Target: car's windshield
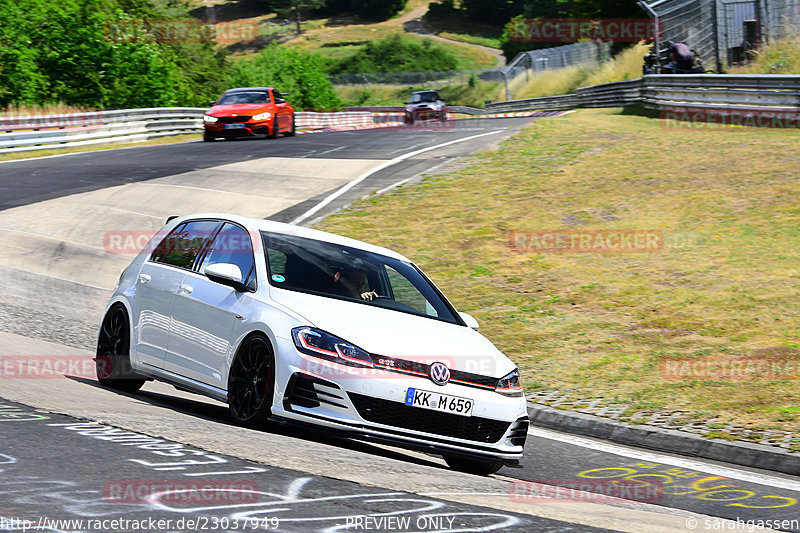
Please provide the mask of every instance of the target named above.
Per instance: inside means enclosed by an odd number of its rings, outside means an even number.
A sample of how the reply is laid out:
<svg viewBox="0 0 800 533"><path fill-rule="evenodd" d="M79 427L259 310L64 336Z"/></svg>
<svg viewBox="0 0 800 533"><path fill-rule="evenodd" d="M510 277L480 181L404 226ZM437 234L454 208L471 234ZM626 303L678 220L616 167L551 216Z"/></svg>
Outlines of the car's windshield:
<svg viewBox="0 0 800 533"><path fill-rule="evenodd" d="M237 92L223 95L217 103L216 105L230 105L239 104L262 103L269 103L269 95L265 92Z"/></svg>
<svg viewBox="0 0 800 533"><path fill-rule="evenodd" d="M262 232L271 285L280 288L371 305L457 324L461 323L455 311L428 280L411 264L386 256L354 248L306 238Z"/></svg>
<svg viewBox="0 0 800 533"><path fill-rule="evenodd" d="M413 93L411 96L411 103L430 102L435 102L438 98L437 93L431 92L427 92L425 93Z"/></svg>

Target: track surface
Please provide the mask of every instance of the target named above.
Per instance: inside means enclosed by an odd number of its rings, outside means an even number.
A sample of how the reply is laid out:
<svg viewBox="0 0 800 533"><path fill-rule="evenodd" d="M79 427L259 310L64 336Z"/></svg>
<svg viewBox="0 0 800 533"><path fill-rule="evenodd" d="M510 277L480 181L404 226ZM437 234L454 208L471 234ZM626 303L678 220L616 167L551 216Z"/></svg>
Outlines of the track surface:
<svg viewBox="0 0 800 533"><path fill-rule="evenodd" d="M411 517L413 531L590 531L595 526L629 531L748 530L744 523L736 527L735 520L787 520L776 528L800 532L799 482L791 477L626 448L534 429L529 437L522 469L505 469L489 479L453 473L438 458L275 425L260 433L231 426L224 405L158 384L147 384L141 393L132 396L106 391L87 377L56 380L0 380L0 396L8 407L0 408L0 470L5 481L0 490L0 516L7 518L153 517L176 518L205 514L210 518L241 516L242 509L259 509L259 516L280 518L279 531L360 530L346 519L366 515ZM416 128L315 134L273 141L255 140L132 148L0 164L0 209L32 207L38 202L130 183L143 182L271 157L306 159L387 161L405 153L463 138L487 135L422 154L375 173L320 213L324 215L357 197L434 168L496 142L531 119L502 119L458 122L452 129ZM0 265L0 346L2 356L89 353L109 289ZM103 498L109 481L173 481L186 478L216 479L221 463L239 481L249 481L268 494L251 507L226 506L195 513L154 503L112 503ZM51 413L63 413L183 444L187 455L220 457L216 468L199 465L165 472L152 466L153 451L101 440L62 425L76 422ZM616 483L629 487L656 487L663 490L628 495L629 502L583 495L578 502L510 498L509 490L590 481L586 489L598 495ZM335 191L338 187L309 190L305 201L265 216L288 222ZM422 517L455 518L441 528L413 526ZM394 530L373 522L370 531ZM534 480L538 485L515 484L515 480ZM32 339L48 340L58 344L35 344ZM318 500L331 495L343 496L341 500Z"/></svg>

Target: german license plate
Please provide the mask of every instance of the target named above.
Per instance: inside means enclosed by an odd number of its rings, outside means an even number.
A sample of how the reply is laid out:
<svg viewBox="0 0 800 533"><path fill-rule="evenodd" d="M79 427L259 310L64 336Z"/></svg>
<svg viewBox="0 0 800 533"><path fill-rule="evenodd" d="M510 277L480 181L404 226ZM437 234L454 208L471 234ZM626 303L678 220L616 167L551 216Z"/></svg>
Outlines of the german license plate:
<svg viewBox="0 0 800 533"><path fill-rule="evenodd" d="M245 128L245 124L226 124L222 127L224 127L224 129L241 129Z"/></svg>
<svg viewBox="0 0 800 533"><path fill-rule="evenodd" d="M409 406L417 407L469 417L472 413L474 402L473 400L439 393L409 388L406 395L405 404Z"/></svg>

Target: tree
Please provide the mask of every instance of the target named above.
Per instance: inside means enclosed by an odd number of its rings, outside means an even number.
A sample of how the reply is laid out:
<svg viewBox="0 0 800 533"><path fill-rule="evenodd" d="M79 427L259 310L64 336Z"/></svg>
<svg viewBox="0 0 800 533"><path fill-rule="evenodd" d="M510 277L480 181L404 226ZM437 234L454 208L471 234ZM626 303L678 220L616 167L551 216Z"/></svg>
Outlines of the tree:
<svg viewBox="0 0 800 533"><path fill-rule="evenodd" d="M325 6L326 0L281 0L275 4L274 10L277 14L288 19L294 19L296 26L296 31L298 37L301 33L301 21L303 11L320 9Z"/></svg>
<svg viewBox="0 0 800 533"><path fill-rule="evenodd" d="M225 78L226 87L269 86L291 94L290 101L296 109L323 110L339 108L341 102L323 68L322 60L318 55L294 49L288 49L273 43L260 52L255 58L244 58L232 63Z"/></svg>

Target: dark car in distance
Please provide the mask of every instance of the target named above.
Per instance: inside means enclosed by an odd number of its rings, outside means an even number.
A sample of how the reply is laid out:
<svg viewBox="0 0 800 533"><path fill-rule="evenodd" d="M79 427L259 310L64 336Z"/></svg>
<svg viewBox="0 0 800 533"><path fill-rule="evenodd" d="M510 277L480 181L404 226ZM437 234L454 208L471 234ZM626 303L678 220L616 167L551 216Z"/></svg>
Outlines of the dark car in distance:
<svg viewBox="0 0 800 533"><path fill-rule="evenodd" d="M408 124L412 124L416 121L435 119L443 122L447 120L447 112L444 99L434 90L424 90L411 93L409 101L404 103L406 104L404 121Z"/></svg>

